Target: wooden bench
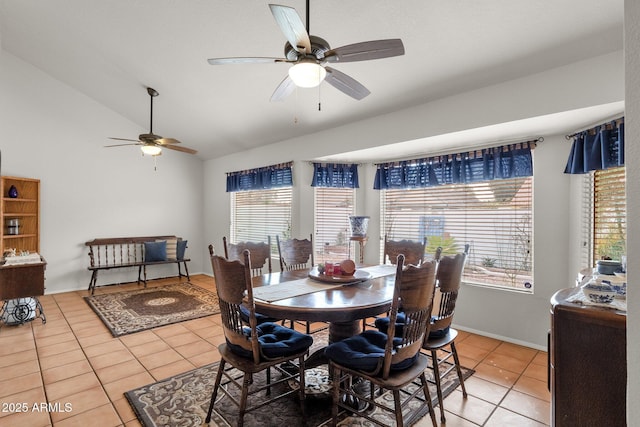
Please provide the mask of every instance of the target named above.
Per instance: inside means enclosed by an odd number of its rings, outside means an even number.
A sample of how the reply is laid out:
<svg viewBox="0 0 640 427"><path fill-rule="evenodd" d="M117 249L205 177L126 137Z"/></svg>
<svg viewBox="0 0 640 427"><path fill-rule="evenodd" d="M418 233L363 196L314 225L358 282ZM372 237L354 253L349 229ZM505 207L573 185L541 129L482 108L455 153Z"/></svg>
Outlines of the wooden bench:
<svg viewBox="0 0 640 427"><path fill-rule="evenodd" d="M177 259L170 247L173 241L187 243L177 236L148 236L141 237L99 238L84 243L89 249L90 265L87 269L92 272L88 290L94 293L99 271L113 269L131 267L138 267L138 285L142 280L146 289L147 282L146 266L177 263L179 278L183 276L180 264L184 265L185 275L189 281L190 279L187 266L188 258ZM168 258L161 260L146 261L145 256L145 243L167 241Z"/></svg>

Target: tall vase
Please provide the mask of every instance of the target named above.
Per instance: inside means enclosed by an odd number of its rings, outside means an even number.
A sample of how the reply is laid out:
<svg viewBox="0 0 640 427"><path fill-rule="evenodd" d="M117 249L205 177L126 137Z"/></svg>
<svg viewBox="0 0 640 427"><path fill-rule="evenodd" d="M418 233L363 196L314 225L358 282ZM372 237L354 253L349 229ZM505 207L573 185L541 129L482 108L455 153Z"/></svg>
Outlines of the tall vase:
<svg viewBox="0 0 640 427"><path fill-rule="evenodd" d="M351 232L351 237L366 237L369 219L369 216L349 216Z"/></svg>

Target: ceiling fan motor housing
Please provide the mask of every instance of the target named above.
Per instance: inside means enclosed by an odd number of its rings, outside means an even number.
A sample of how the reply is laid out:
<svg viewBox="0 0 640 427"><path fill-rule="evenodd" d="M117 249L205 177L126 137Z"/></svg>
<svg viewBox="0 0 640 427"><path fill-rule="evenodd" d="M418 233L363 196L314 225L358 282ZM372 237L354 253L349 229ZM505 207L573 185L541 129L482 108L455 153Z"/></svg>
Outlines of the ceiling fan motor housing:
<svg viewBox="0 0 640 427"><path fill-rule="evenodd" d="M324 53L331 49L329 43L325 40L319 37L311 35L309 36L311 44L311 53L316 59L321 60L324 58ZM286 41L284 51L286 59L292 61L296 61L301 58L305 56L294 49L292 45Z"/></svg>

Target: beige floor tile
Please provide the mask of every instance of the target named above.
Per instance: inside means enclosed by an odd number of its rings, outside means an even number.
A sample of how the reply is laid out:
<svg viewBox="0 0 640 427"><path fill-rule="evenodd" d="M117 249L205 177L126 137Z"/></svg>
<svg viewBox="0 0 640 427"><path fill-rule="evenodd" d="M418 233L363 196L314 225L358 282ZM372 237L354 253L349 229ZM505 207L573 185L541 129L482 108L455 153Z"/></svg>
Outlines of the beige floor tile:
<svg viewBox="0 0 640 427"><path fill-rule="evenodd" d="M76 336L70 331L68 331L63 333L46 337L39 338L37 341L37 346L39 349L43 347L49 346L71 341L76 341Z"/></svg>
<svg viewBox="0 0 640 427"><path fill-rule="evenodd" d="M147 370L151 370L155 368L175 362L184 358L177 352L173 349L168 349L160 352L147 355L140 357L139 360L145 367Z"/></svg>
<svg viewBox="0 0 640 427"><path fill-rule="evenodd" d="M3 417L18 413L18 411L24 411L19 415L23 415L25 410L29 413L33 412L32 408L34 404L38 404L47 401L44 390L44 388L40 387L13 393L2 398L2 402L10 402L21 403L5 411L0 411L0 424L5 425L5 421Z"/></svg>
<svg viewBox="0 0 640 427"><path fill-rule="evenodd" d="M541 427L548 425L531 419L503 408L497 408L495 412L491 416L485 425L485 427L505 427L509 426L518 427Z"/></svg>
<svg viewBox="0 0 640 427"><path fill-rule="evenodd" d="M482 362L482 363L507 370L516 373L521 374L525 370L529 363L528 361L525 361L494 352L491 352Z"/></svg>
<svg viewBox="0 0 640 427"><path fill-rule="evenodd" d="M66 411L55 412L50 415L55 425L56 424L65 419L94 409L104 405L111 404L101 385L73 394L67 396L57 401L66 408L70 408L70 410Z"/></svg>
<svg viewBox="0 0 640 427"><path fill-rule="evenodd" d="M539 351L535 357L532 363L545 366L548 365L548 353Z"/></svg>
<svg viewBox="0 0 640 427"><path fill-rule="evenodd" d="M61 421L55 424L58 427L83 427L95 425L97 419L99 422L100 427L113 427L123 425L117 413L111 404L107 404L100 407L78 414L72 416Z"/></svg>
<svg viewBox="0 0 640 427"><path fill-rule="evenodd" d="M37 360L32 359L27 361L17 363L13 365L0 368L0 379L4 380L8 380L32 373L38 373L40 370L40 366Z"/></svg>
<svg viewBox="0 0 640 427"><path fill-rule="evenodd" d="M60 400L65 397L71 395L85 391L95 387L100 387L100 383L95 373L90 372L45 385L46 393L47 391L47 398L51 401Z"/></svg>
<svg viewBox="0 0 640 427"><path fill-rule="evenodd" d="M541 381L533 378L523 376L518 379L513 388L513 390L521 392L545 401L549 402L551 394L547 387L546 381Z"/></svg>
<svg viewBox="0 0 640 427"><path fill-rule="evenodd" d="M28 412L12 413L4 414L0 415L0 425L8 427L40 427L51 426L50 415L47 411L35 411L30 408ZM5 417L2 415L8 415Z"/></svg>
<svg viewBox="0 0 640 427"><path fill-rule="evenodd" d="M466 398L464 398L461 392L455 389L444 401L443 405L446 412L450 412L473 423L481 425L486 421L494 410L496 406L490 403L470 395ZM440 420L440 408L436 408L436 419Z"/></svg>
<svg viewBox="0 0 640 427"><path fill-rule="evenodd" d="M164 340L167 344L174 348L180 346L201 341L201 337L190 331L186 332L175 335L165 337Z"/></svg>
<svg viewBox="0 0 640 427"><path fill-rule="evenodd" d="M113 339L113 335L104 328L100 327L101 328L94 328L93 331L94 333L89 335L76 337L78 341L83 348L107 342Z"/></svg>
<svg viewBox="0 0 640 427"><path fill-rule="evenodd" d="M456 348L460 358L462 357L476 361L482 361L490 352L490 350L470 344L467 344L466 340L456 344Z"/></svg>
<svg viewBox="0 0 640 427"><path fill-rule="evenodd" d="M129 391L156 382L156 380L147 372L141 372L141 373L129 376L107 384L103 385L105 390L111 401L121 399L126 391Z"/></svg>
<svg viewBox="0 0 640 427"><path fill-rule="evenodd" d="M509 388L480 378L475 375L473 375L465 380L465 387L468 394L491 403L495 405L499 404L509 391Z"/></svg>
<svg viewBox="0 0 640 427"><path fill-rule="evenodd" d="M36 348L33 340L24 340L26 341L21 341L14 343L10 341L5 341L5 343L0 346L0 356L3 356L13 354L26 352L32 350Z"/></svg>
<svg viewBox="0 0 640 427"><path fill-rule="evenodd" d="M548 378L548 365L542 365L531 363L525 370L522 375L542 381L546 382Z"/></svg>
<svg viewBox="0 0 640 427"><path fill-rule="evenodd" d="M156 336L155 340L147 342L143 344L129 347L129 351L133 354L138 358L142 357L146 355L157 353L171 348L169 345L158 337Z"/></svg>
<svg viewBox="0 0 640 427"><path fill-rule="evenodd" d="M195 366L187 360L182 359L166 365L161 366L157 368L150 370L151 375L157 380L160 380L174 376L178 374L186 372L195 368Z"/></svg>
<svg viewBox="0 0 640 427"><path fill-rule="evenodd" d="M200 340L199 341L180 346L174 347L183 357L188 358L196 356L200 354L210 354L216 347L206 341Z"/></svg>
<svg viewBox="0 0 640 427"><path fill-rule="evenodd" d="M160 337L165 338L189 332L187 328L183 325L179 324L174 324L172 325L165 326L158 328L154 329L154 333Z"/></svg>
<svg viewBox="0 0 640 427"><path fill-rule="evenodd" d="M492 352L495 353L500 354L529 363L534 359L538 352L537 350L512 343L503 342Z"/></svg>
<svg viewBox="0 0 640 427"><path fill-rule="evenodd" d="M160 340L158 336L150 330L146 330L148 331L144 331L132 334L122 336L118 338L123 344L130 348L136 346Z"/></svg>
<svg viewBox="0 0 640 427"><path fill-rule="evenodd" d="M96 369L96 373L98 377L103 384L113 382L120 379L146 371L143 365L137 360L133 359L121 363L108 366L100 369Z"/></svg>
<svg viewBox="0 0 640 427"><path fill-rule="evenodd" d="M78 361L48 369L42 371L42 377L45 384L49 384L69 378L93 371L92 367L86 359L83 359Z"/></svg>
<svg viewBox="0 0 640 427"><path fill-rule="evenodd" d="M550 424L550 402L534 398L526 394L513 390L507 394L500 406L511 411L545 424Z"/></svg>
<svg viewBox="0 0 640 427"><path fill-rule="evenodd" d="M471 334L463 341L465 345L470 345L484 349L490 351L492 351L498 347L501 343L499 340L492 338L482 336L473 334Z"/></svg>
<svg viewBox="0 0 640 427"><path fill-rule="evenodd" d="M126 398L122 398L112 402L114 407L122 421L125 423L132 421L136 421L137 423L137 418L131 406Z"/></svg>
<svg viewBox="0 0 640 427"><path fill-rule="evenodd" d="M106 367L122 363L134 359L134 357L129 351L125 349L99 355L89 358L90 362L94 369L98 370Z"/></svg>
<svg viewBox="0 0 640 427"><path fill-rule="evenodd" d="M76 340L71 340L73 341L68 341L50 345L43 347L38 347L38 354L42 357L46 357L75 350L80 350L81 348L79 344Z"/></svg>
<svg viewBox="0 0 640 427"><path fill-rule="evenodd" d="M36 349L35 348L22 353L14 353L2 356L0 356L0 368L11 366L15 365L15 364L24 362L30 360L37 360L38 356Z"/></svg>
<svg viewBox="0 0 640 427"><path fill-rule="evenodd" d="M58 366L62 366L71 363L82 360L86 360L84 352L81 350L73 350L73 351L62 353L47 357L43 357L39 359L41 367L44 370L53 368Z"/></svg>
<svg viewBox="0 0 640 427"><path fill-rule="evenodd" d="M126 350L126 346L122 342L117 339L114 339L94 345L88 346L83 347L86 354L89 358L107 353L118 351Z"/></svg>
<svg viewBox="0 0 640 427"><path fill-rule="evenodd" d="M0 383L0 403L4 404L9 403L2 398L8 395L17 393L42 387L42 379L39 371L27 374L21 375L10 378L6 378L0 375L1 380Z"/></svg>
<svg viewBox="0 0 640 427"><path fill-rule="evenodd" d="M478 376L476 377L487 380L506 387L511 387L515 383L519 376L519 374L507 370L483 363L482 363L475 367L475 372L474 376Z"/></svg>

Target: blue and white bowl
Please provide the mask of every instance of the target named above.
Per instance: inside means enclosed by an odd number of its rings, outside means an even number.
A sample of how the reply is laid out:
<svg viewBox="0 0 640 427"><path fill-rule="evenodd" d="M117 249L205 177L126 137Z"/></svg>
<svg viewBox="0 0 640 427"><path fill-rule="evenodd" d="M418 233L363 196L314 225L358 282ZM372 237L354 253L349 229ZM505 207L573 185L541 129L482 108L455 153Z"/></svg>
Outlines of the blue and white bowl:
<svg viewBox="0 0 640 427"><path fill-rule="evenodd" d="M617 294L616 290L608 283L600 281L590 281L581 287L583 294L593 303L606 304L612 303Z"/></svg>

